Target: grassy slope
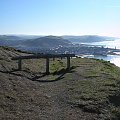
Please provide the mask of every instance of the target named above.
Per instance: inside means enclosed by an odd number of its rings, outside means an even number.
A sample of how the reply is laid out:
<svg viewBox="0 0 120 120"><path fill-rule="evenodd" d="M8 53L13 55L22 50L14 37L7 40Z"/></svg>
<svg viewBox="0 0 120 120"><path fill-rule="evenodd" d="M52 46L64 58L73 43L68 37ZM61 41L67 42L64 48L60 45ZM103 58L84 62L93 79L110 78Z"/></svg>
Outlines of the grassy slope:
<svg viewBox="0 0 120 120"><path fill-rule="evenodd" d="M51 74L48 76L44 75L45 67L44 68L45 60L41 59L35 60L25 60L23 66L23 71L13 71L17 66L16 62L9 59L13 56L22 55L26 55L26 53L21 53L13 49L0 47L0 119L11 120L31 119L40 120L38 119L45 120L51 119L60 120L64 119L67 120L76 120L80 119L85 120L102 119L100 120L111 119L120 119L120 101L119 103L120 97L120 69L114 65L109 63L102 60L89 59L85 58L84 59L80 58L72 59L71 62L73 67L70 72L65 73L65 60L61 61L57 59L54 61L51 60L50 71L51 69Z"/></svg>

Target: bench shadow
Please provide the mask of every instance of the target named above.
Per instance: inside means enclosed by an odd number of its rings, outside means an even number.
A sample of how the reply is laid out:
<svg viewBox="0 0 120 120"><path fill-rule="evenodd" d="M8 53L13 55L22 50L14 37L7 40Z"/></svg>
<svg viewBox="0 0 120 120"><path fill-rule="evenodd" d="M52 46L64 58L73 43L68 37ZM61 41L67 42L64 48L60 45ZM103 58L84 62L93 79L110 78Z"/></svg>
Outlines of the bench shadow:
<svg viewBox="0 0 120 120"><path fill-rule="evenodd" d="M108 98L110 102L111 103L117 107L120 106L120 93L118 94L116 94L108 97Z"/></svg>
<svg viewBox="0 0 120 120"><path fill-rule="evenodd" d="M60 70L53 73L48 74L44 73L41 73L41 75L35 75L34 73L34 77L28 77L19 73L15 73L21 71L26 72L31 74L29 71L23 70L14 69L10 71L2 71L0 70L1 73L4 73L13 75L21 77L24 77L30 80L40 82L53 82L58 81L64 78L64 75L67 73L71 73L75 72L74 69L78 66L73 66L68 70L69 69L64 69L64 68ZM43 80L45 79L41 80L41 79L49 75L53 75L52 76L58 75L58 77L54 79L50 80Z"/></svg>
<svg viewBox="0 0 120 120"><path fill-rule="evenodd" d="M66 74L64 73L62 74L58 77L56 79L48 80L43 80L39 79L46 76L46 74L45 74L41 76L36 76L31 79L32 81L43 82L53 82L58 81L64 78L63 76Z"/></svg>
<svg viewBox="0 0 120 120"><path fill-rule="evenodd" d="M31 79L32 81L45 82L53 82L58 81L64 78L64 75L67 73L71 73L75 71L73 70L77 67L73 66L68 70L69 69L64 69L64 68L60 70L53 73L48 74L50 75L54 75L52 76L59 75L57 78L50 80L43 80L39 79L42 78L46 76L47 76L49 75L45 73L40 76L36 76Z"/></svg>

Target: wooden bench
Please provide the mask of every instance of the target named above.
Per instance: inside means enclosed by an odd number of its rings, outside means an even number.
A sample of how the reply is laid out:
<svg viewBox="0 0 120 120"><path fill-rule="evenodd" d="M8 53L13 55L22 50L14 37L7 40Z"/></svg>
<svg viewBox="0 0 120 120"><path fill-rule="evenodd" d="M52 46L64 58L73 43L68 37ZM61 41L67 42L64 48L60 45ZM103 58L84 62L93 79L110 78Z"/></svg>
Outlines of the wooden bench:
<svg viewBox="0 0 120 120"><path fill-rule="evenodd" d="M46 74L49 74L49 59L52 58L67 58L67 69L70 70L70 59L71 57L75 57L75 54L38 54L34 55L22 56L12 57L12 60L18 60L18 70L21 70L22 68L22 60L25 59L34 59L45 58L46 60Z"/></svg>

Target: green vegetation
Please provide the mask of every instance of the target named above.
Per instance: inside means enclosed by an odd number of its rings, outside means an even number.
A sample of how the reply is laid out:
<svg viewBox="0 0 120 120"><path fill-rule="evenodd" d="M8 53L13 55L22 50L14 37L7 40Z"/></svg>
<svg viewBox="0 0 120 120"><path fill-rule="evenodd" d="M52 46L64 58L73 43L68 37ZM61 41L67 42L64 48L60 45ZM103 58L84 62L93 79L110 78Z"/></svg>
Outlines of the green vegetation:
<svg viewBox="0 0 120 120"><path fill-rule="evenodd" d="M51 58L50 65L50 75L45 75L45 59L23 60L23 67L22 71L14 71L17 67L17 63L14 61L10 61L12 56L22 55L26 55L26 53L22 53L17 51L13 49L9 50L1 46L0 51L0 94L0 119L7 119L11 120L16 119L18 120L23 119L55 119L59 120L63 119L68 120L78 119L85 120L92 119L99 120L119 120L120 118L120 68L111 63L106 61L93 59L83 58L77 58L71 59L71 71L65 71L66 65L66 60L55 59L54 62Z"/></svg>
<svg viewBox="0 0 120 120"><path fill-rule="evenodd" d="M80 69L75 70L76 74L79 74L79 76L77 80L77 82L73 84L72 87L69 88L69 95L67 98L67 99L69 103L82 109L85 111L90 112L101 114L104 114L105 117L108 118L120 119L120 101L119 103L120 97L120 77L119 72L120 74L120 69L114 65L108 62L102 60L88 59L79 59L76 61L82 64L79 66L84 66L87 68L84 68L84 72L81 75L81 71L78 70ZM72 79L73 79L71 74L71 77L68 77ZM116 94L117 92L117 96ZM92 68L89 68L90 67Z"/></svg>
<svg viewBox="0 0 120 120"><path fill-rule="evenodd" d="M50 70L52 73L56 73L60 71L60 70L65 68L66 66L65 67L65 62L63 62L63 61L59 59L55 59L54 61L51 61Z"/></svg>

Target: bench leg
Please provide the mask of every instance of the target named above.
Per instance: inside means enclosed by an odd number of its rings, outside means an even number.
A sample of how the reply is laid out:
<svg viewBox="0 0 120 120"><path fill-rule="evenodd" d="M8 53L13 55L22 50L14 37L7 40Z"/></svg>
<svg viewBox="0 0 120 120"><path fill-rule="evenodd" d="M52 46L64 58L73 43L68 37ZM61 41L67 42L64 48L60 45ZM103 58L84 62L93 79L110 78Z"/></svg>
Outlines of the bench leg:
<svg viewBox="0 0 120 120"><path fill-rule="evenodd" d="M70 57L67 57L67 69L70 70Z"/></svg>
<svg viewBox="0 0 120 120"><path fill-rule="evenodd" d="M46 74L49 74L49 58L46 58Z"/></svg>
<svg viewBox="0 0 120 120"><path fill-rule="evenodd" d="M22 60L20 58L18 61L18 70L21 70L22 68Z"/></svg>

